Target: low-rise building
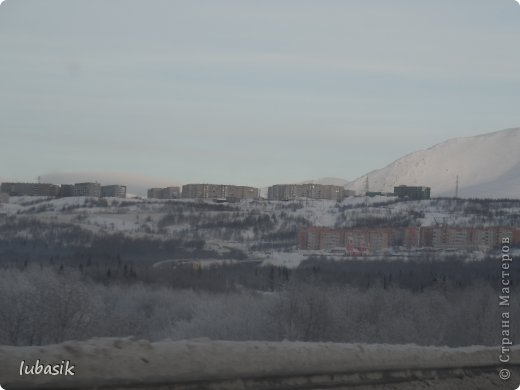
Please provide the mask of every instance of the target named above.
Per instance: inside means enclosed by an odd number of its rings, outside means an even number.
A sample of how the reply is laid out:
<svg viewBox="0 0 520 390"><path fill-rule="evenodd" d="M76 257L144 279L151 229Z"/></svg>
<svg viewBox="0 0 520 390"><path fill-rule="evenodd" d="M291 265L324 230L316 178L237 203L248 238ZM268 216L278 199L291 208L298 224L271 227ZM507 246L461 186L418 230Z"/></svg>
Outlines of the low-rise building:
<svg viewBox="0 0 520 390"><path fill-rule="evenodd" d="M86 183L78 183L74 184L74 196L100 197L101 195L101 185L98 183L88 182L84 182Z"/></svg>
<svg viewBox="0 0 520 390"><path fill-rule="evenodd" d="M59 195L59 186L53 184L45 183L15 183L5 182L0 185L0 191L8 194L11 196L43 196L54 197Z"/></svg>
<svg viewBox="0 0 520 390"><path fill-rule="evenodd" d="M123 185L119 185L115 184L117 185L106 185L101 187L101 196L104 197L126 198L126 195L127 187Z"/></svg>

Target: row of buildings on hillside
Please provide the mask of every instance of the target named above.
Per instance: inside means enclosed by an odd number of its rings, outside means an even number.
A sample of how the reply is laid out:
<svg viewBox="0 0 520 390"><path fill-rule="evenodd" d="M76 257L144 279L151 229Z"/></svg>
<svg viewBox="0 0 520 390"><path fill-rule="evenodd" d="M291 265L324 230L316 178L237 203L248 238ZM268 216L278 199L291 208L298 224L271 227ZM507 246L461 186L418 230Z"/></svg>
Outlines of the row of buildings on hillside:
<svg viewBox="0 0 520 390"><path fill-rule="evenodd" d="M274 200L285 201L299 199L297 198L322 199L340 201L346 197L355 196L355 191L349 190L341 186L314 184L279 184L268 187L268 200ZM431 187L421 186L412 186L401 185L394 187L394 193L373 192L367 191L364 195L372 197L377 195L386 196L396 196L402 199L417 200L430 199L431 191Z"/></svg>
<svg viewBox="0 0 520 390"><path fill-rule="evenodd" d="M255 187L234 185L214 184L187 184L180 187L180 186L161 188L150 188L147 192L147 198L166 199L184 198L205 199L224 199L229 200L256 199L260 198L260 189ZM355 196L355 192L340 186L307 183L305 184L279 184L268 187L268 199L276 201L287 201L299 199L323 199L327 200L340 201L346 197ZM395 188L393 194L384 194L410 199L430 199L430 187L426 187L406 186L402 185ZM381 193L370 193L366 195L384 195Z"/></svg>
<svg viewBox="0 0 520 390"><path fill-rule="evenodd" d="M57 185L48 183L22 183L9 182L1 184L0 192L12 196L35 196L58 197L80 196L99 197L114 197L125 198L127 189L125 185L103 185L93 182ZM147 198L166 199L184 198L205 199L235 200L260 198L260 189L255 187L234 185L216 184L187 184L182 186L173 186L162 188L150 188L147 192ZM299 199L308 199L340 201L346 197L354 196L355 192L341 186L306 183L308 184L279 184L268 187L268 199L276 201L287 201ZM411 199L430 199L430 187L423 187L397 186L391 195ZM365 195L381 195L381 193L368 193Z"/></svg>
<svg viewBox="0 0 520 390"><path fill-rule="evenodd" d="M5 182L0 184L0 192L9 196L34 196L57 197L87 196L92 197L111 197L126 198L126 186L122 185L102 185L98 183L90 182L58 185L46 183L15 183Z"/></svg>
<svg viewBox="0 0 520 390"><path fill-rule="evenodd" d="M501 240L506 237L510 239L513 245L520 245L520 227L465 227L443 226L425 227L385 228L342 228L312 227L304 229L299 233L299 248L305 250L331 250L343 247L348 254L362 254L368 252L376 252L393 247L400 247L417 248L428 247L442 249L491 249L501 245Z"/></svg>
<svg viewBox="0 0 520 390"><path fill-rule="evenodd" d="M355 195L355 191L346 190L344 187L331 185L314 184L309 183L305 184L282 184L274 185L268 188L268 199L273 200L286 201L300 198L317 199L323 199L339 201L346 197Z"/></svg>
<svg viewBox="0 0 520 390"><path fill-rule="evenodd" d="M256 199L260 198L260 189L255 187L217 184L187 184L180 187L152 188L148 190L148 198L167 199L171 199L176 197L202 199L224 199L229 200L252 199ZM281 184L268 187L268 199L273 200L288 201L303 198L316 199L341 200L348 196L353 196L354 192L339 186L315 184Z"/></svg>

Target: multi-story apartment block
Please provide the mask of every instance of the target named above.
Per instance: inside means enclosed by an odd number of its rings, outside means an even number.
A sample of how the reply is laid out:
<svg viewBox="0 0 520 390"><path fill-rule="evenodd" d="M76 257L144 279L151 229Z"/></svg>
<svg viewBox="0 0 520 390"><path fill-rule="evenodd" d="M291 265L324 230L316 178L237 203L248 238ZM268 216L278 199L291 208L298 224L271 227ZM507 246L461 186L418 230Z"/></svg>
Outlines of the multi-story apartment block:
<svg viewBox="0 0 520 390"><path fill-rule="evenodd" d="M212 184L188 184L182 186L182 197L185 198L214 199L254 199L259 197L259 192L258 188L243 186Z"/></svg>
<svg viewBox="0 0 520 390"><path fill-rule="evenodd" d="M0 191L8 194L11 196L47 196L51 197L58 196L60 188L57 185L45 183L9 183L7 182L0 185Z"/></svg>
<svg viewBox="0 0 520 390"><path fill-rule="evenodd" d="M123 185L106 185L101 187L101 196L104 197L126 198L126 195L127 187Z"/></svg>
<svg viewBox="0 0 520 390"><path fill-rule="evenodd" d="M268 188L268 200L278 200L283 201L292 200L300 198L321 199L336 200L341 200L345 197L354 195L354 192L347 190L340 186L315 184L277 184Z"/></svg>
<svg viewBox="0 0 520 390"><path fill-rule="evenodd" d="M295 199L302 196L300 190L301 186L294 184L279 184L268 187L268 200L281 200L283 201Z"/></svg>
<svg viewBox="0 0 520 390"><path fill-rule="evenodd" d="M0 203L7 203L9 202L9 198L10 198L8 193L2 192L0 192Z"/></svg>
<svg viewBox="0 0 520 390"><path fill-rule="evenodd" d="M506 227L472 227L437 226L431 227L381 228L350 228L340 229L320 227L313 227L302 230L299 235L299 245L300 249L318 250L331 249L344 246L347 250L375 251L394 246L419 247L428 247L442 249L461 249L465 250L488 249L499 247L502 239L506 237L510 239L512 245L520 245L520 228Z"/></svg>
<svg viewBox="0 0 520 390"><path fill-rule="evenodd" d="M147 190L147 198L152 199L162 199L162 188L151 188Z"/></svg>
<svg viewBox="0 0 520 390"><path fill-rule="evenodd" d="M170 199L179 198L181 194L181 191L179 186L171 186L163 188L162 195L163 195L163 199Z"/></svg>
<svg viewBox="0 0 520 390"><path fill-rule="evenodd" d="M149 198L162 199L172 199L179 198L180 196L180 187L176 186L169 186L171 187L161 188L150 188L147 192L147 197Z"/></svg>
<svg viewBox="0 0 520 390"><path fill-rule="evenodd" d="M226 199L255 199L259 198L259 189L257 188L245 186L240 186L228 185L226 189Z"/></svg>
<svg viewBox="0 0 520 390"><path fill-rule="evenodd" d="M412 186L401 185L394 187L394 195L400 198L407 198L413 200L430 199L430 195L431 189L430 187L418 186Z"/></svg>
<svg viewBox="0 0 520 390"><path fill-rule="evenodd" d="M445 226L437 226L433 227L421 227L421 246L438 248L453 249L490 249L498 246L500 238L507 236L513 238L514 231L520 231L520 229L497 227L467 227Z"/></svg>
<svg viewBox="0 0 520 390"><path fill-rule="evenodd" d="M70 197L74 196L74 185L68 184L62 184L60 187L59 197Z"/></svg>
<svg viewBox="0 0 520 390"><path fill-rule="evenodd" d="M101 185L98 183L87 182L83 183L78 183L74 184L74 190L73 192L74 196L100 197L101 195Z"/></svg>
<svg viewBox="0 0 520 390"><path fill-rule="evenodd" d="M358 252L377 251L394 245L395 236L394 231L390 228L359 228L341 229L318 227L311 227L301 231L299 235L299 243L300 249L317 250L323 250L344 247L350 252L360 251Z"/></svg>
<svg viewBox="0 0 520 390"><path fill-rule="evenodd" d="M187 184L182 186L182 198L195 198L199 199L214 198L224 198L224 185L202 184Z"/></svg>

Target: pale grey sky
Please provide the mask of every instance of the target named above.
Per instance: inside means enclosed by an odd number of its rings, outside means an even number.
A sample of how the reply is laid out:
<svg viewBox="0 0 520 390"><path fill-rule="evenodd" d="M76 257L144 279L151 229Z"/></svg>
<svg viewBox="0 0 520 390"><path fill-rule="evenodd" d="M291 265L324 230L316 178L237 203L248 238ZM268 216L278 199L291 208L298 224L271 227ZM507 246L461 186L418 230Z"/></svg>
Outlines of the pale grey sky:
<svg viewBox="0 0 520 390"><path fill-rule="evenodd" d="M519 96L520 92L520 7L514 0L312 0L212 1L133 0L6 0L0 7L0 177L27 181L50 172L121 172L158 177L177 182L207 182L264 185L330 176L352 179L414 151L455 136L465 136L520 126Z"/></svg>

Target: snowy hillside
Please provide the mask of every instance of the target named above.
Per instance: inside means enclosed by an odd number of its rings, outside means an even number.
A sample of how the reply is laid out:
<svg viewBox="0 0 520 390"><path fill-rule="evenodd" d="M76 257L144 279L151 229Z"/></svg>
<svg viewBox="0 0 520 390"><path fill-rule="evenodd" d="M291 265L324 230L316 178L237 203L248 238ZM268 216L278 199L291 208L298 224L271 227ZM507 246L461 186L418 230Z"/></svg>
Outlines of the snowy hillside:
<svg viewBox="0 0 520 390"><path fill-rule="evenodd" d="M368 175L370 191L377 191L392 192L395 185L423 185L432 187L432 196L454 196L457 176L459 176L459 197L499 198L512 197L516 198L520 197L520 136L520 127L471 137L455 138L436 145L428 149L412 153L401 158L381 169L373 171L349 183L346 187L360 193L364 191L366 178Z"/></svg>

